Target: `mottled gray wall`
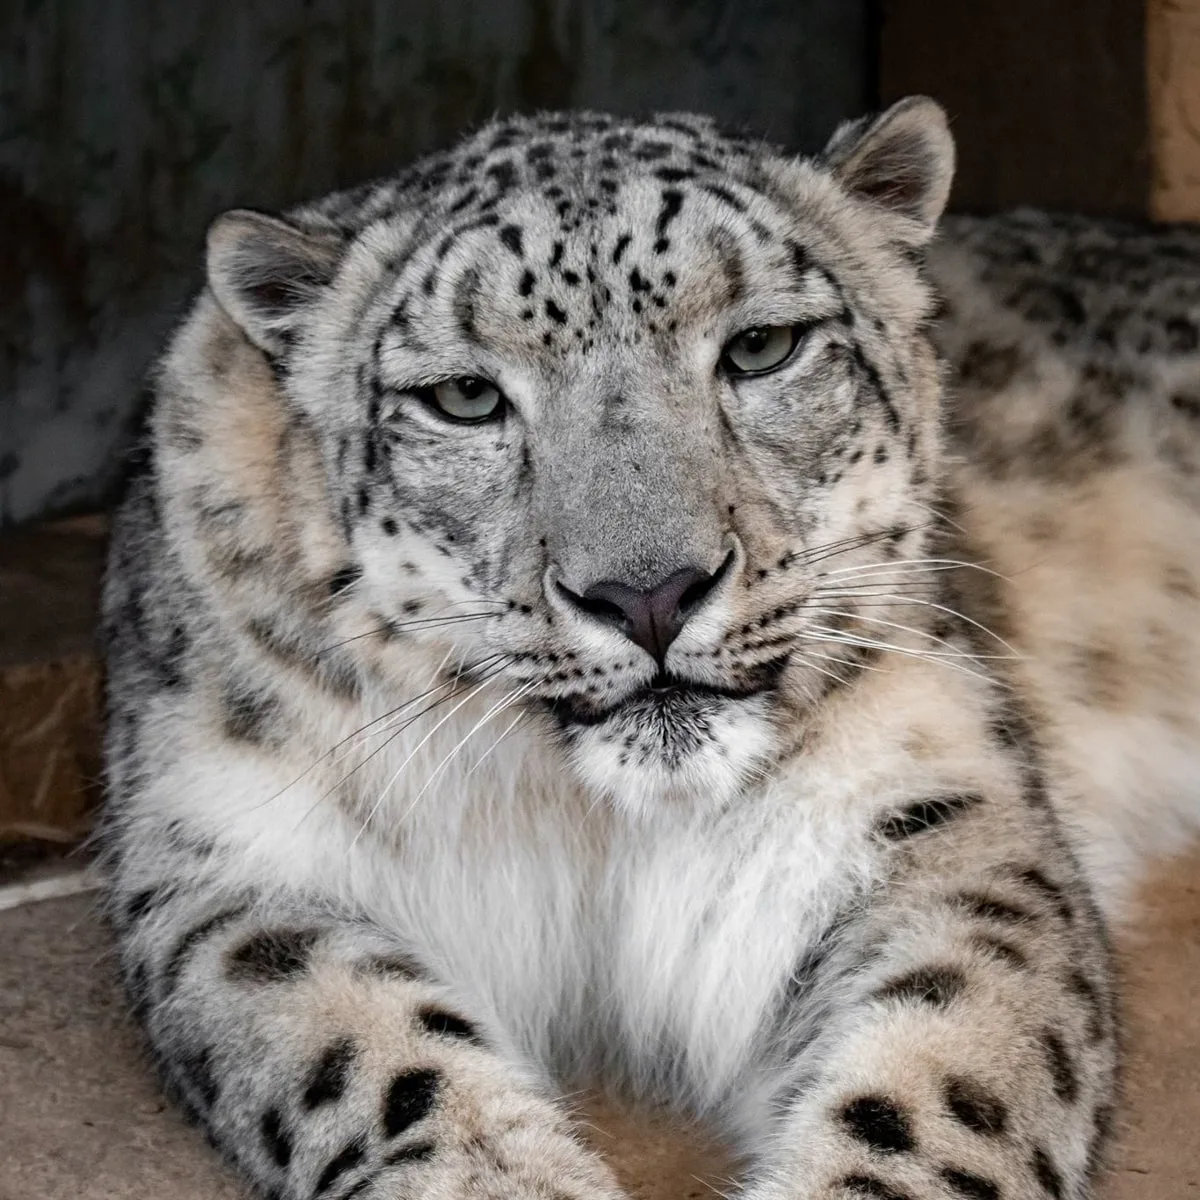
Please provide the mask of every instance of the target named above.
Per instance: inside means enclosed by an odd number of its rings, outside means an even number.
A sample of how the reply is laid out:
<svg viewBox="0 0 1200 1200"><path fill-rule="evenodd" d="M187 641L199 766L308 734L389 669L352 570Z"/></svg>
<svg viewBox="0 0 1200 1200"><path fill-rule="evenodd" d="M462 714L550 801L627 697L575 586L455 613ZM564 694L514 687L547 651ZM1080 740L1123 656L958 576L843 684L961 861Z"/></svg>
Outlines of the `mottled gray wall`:
<svg viewBox="0 0 1200 1200"><path fill-rule="evenodd" d="M274 208L385 171L499 111L581 105L635 112L661 108L698 108L804 148L815 147L839 118L862 108L867 88L863 0L236 0L198 5L172 0L0 0L0 523L103 501L120 466L144 370L195 283L203 230L213 214L236 203Z"/></svg>

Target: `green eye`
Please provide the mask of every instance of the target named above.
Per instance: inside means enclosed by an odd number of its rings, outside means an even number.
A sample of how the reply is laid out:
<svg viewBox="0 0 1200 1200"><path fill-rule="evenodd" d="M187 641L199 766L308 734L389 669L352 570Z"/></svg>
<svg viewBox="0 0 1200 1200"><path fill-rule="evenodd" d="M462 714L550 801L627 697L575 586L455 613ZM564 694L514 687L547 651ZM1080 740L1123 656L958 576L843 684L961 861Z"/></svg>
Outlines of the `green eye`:
<svg viewBox="0 0 1200 1200"><path fill-rule="evenodd" d="M428 394L433 404L445 415L457 421L471 423L484 421L496 417L503 411L504 397L494 385L479 377L462 377L437 384L428 389Z"/></svg>
<svg viewBox="0 0 1200 1200"><path fill-rule="evenodd" d="M782 364L791 354L799 340L797 326L781 326L777 327L754 327L740 333L728 343L722 355L722 365L730 375L750 375L764 373Z"/></svg>

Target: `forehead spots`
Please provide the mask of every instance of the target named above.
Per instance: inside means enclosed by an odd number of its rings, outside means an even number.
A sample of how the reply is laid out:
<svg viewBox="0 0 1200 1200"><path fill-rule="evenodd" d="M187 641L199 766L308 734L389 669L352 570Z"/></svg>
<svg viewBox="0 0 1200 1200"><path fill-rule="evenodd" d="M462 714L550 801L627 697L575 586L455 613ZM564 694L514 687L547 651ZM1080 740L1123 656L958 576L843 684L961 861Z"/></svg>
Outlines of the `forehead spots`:
<svg viewBox="0 0 1200 1200"><path fill-rule="evenodd" d="M663 190L662 197L662 206L657 217L655 229L656 239L654 248L656 253L664 253L669 247L669 240L667 236L668 227L679 214L683 206L683 193L674 187Z"/></svg>
<svg viewBox="0 0 1200 1200"><path fill-rule="evenodd" d="M553 114L538 118L516 118L481 132L453 151L417 165L402 178L408 189L441 201L416 212L398 189L395 208L411 223L413 242L395 258L398 272L413 270L418 286L403 288L408 302L392 311L388 344L437 354L446 320L474 344L511 347L515 320L528 348L549 348L557 355L570 345L589 351L599 337L637 343L643 336L674 332L690 312L707 321L718 308L742 301L760 276L773 275L787 288L812 271L806 252L783 231L768 233L775 197L758 160L773 152L724 136L708 120L670 117L644 125L623 125L605 116ZM753 242L772 241L770 254L758 254ZM693 288L678 291L684 265Z"/></svg>
<svg viewBox="0 0 1200 1200"><path fill-rule="evenodd" d="M495 186L493 196L498 199L506 194L516 186L519 176L516 168L512 162L508 160L490 163L486 172Z"/></svg>
<svg viewBox="0 0 1200 1200"><path fill-rule="evenodd" d="M716 254L720 270L723 276L725 285L725 300L731 304L736 303L745 293L745 268L738 248L731 234L723 229L714 229L710 238L711 245Z"/></svg>
<svg viewBox="0 0 1200 1200"><path fill-rule="evenodd" d="M522 229L516 225L509 224L502 226L499 232L500 239L503 245L519 258L524 257Z"/></svg>
<svg viewBox="0 0 1200 1200"><path fill-rule="evenodd" d="M634 149L633 157L640 161L653 161L668 157L673 152L674 148L670 143L654 140L649 140L643 142Z"/></svg>

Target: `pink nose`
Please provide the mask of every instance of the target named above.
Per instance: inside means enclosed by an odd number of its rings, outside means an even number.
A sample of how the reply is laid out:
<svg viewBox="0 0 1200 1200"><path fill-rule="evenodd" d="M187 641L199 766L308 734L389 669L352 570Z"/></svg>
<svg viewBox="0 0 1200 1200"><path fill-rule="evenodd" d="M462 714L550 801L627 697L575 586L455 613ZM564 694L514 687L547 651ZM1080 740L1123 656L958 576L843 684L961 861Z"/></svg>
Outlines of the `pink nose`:
<svg viewBox="0 0 1200 1200"><path fill-rule="evenodd" d="M668 649L691 614L717 583L722 571L713 574L694 568L682 568L647 591L614 581L601 581L591 585L580 595L559 584L559 592L582 612L617 629L662 664Z"/></svg>

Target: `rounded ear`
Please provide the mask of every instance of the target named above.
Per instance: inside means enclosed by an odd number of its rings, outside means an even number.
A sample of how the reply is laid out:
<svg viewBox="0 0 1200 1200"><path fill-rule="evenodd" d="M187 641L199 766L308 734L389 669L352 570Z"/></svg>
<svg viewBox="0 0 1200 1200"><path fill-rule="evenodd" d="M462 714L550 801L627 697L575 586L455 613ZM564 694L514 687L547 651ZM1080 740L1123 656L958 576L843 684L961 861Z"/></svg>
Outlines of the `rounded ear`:
<svg viewBox="0 0 1200 1200"><path fill-rule="evenodd" d="M881 115L844 124L834 133L821 158L850 193L902 218L911 230L906 240L918 245L930 239L947 202L953 175L955 151L945 112L939 104L926 96L912 96L898 102Z"/></svg>
<svg viewBox="0 0 1200 1200"><path fill-rule="evenodd" d="M257 346L275 356L286 348L296 316L332 279L346 246L336 234L304 230L284 220L248 210L232 210L213 220L207 235L207 280L219 304Z"/></svg>

